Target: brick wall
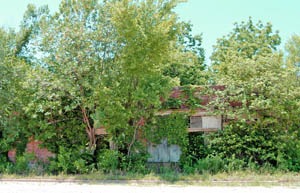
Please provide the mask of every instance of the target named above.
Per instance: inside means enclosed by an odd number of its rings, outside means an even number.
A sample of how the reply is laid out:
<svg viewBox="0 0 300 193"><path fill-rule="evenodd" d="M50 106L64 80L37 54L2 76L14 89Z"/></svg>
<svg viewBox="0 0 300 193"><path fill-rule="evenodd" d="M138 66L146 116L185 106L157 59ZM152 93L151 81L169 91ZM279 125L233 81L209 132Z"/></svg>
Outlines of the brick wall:
<svg viewBox="0 0 300 193"><path fill-rule="evenodd" d="M38 161L47 162L48 162L50 157L54 157L55 155L47 149L45 148L41 148L40 146L41 142L37 140L35 140L31 138L29 142L28 142L26 146L26 150L24 150L28 153L34 153ZM16 160L16 149L13 149L8 152L8 157L10 161L15 162Z"/></svg>
<svg viewBox="0 0 300 193"><path fill-rule="evenodd" d="M26 152L35 154L36 158L41 161L46 162L48 161L50 157L54 157L56 155L54 154L47 149L45 148L41 148L38 146L42 143L41 142L36 140L32 140L27 144L26 148Z"/></svg>

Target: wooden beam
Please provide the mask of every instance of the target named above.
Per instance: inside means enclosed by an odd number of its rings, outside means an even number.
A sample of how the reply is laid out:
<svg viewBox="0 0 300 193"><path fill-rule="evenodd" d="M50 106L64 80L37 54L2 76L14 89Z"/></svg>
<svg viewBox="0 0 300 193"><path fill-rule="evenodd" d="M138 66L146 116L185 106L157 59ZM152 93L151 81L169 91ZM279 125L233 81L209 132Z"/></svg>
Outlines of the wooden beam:
<svg viewBox="0 0 300 193"><path fill-rule="evenodd" d="M188 132L216 132L220 130L219 128L188 128Z"/></svg>
<svg viewBox="0 0 300 193"><path fill-rule="evenodd" d="M100 127L100 128L95 129L95 135L106 135L107 133L105 128L104 127Z"/></svg>
<svg viewBox="0 0 300 193"><path fill-rule="evenodd" d="M169 115L175 113L187 113L192 116L201 116L208 115L212 114L206 111L207 110L199 109L169 109L165 110L162 110L158 111L155 115L163 116L165 115Z"/></svg>

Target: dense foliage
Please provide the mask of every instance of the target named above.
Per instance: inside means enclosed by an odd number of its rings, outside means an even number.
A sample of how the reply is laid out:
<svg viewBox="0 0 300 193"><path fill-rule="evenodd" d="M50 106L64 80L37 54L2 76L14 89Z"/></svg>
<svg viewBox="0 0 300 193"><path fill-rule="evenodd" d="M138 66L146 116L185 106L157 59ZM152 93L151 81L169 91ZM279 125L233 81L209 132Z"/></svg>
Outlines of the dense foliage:
<svg viewBox="0 0 300 193"><path fill-rule="evenodd" d="M299 79L297 74L298 68L295 61L291 63L291 58L295 58L296 52L292 52L293 40L287 44L290 54L286 63L284 62L282 53L276 51L280 41L277 33L272 33L272 29L270 24L264 25L260 22L254 25L251 19L246 23L237 24L233 31L229 36L219 39L212 56L214 75L213 79L216 84L221 84L225 86L224 90L215 92L218 99L211 103L211 108L214 108L214 112L226 115L225 119L228 123L223 132L212 136L210 146L211 154L226 159L237 159L241 168L253 166L260 167L267 165L276 168L298 170L299 160L299 154L295 147L291 154L290 148L299 146L299 135L298 135L300 119L299 118L300 111L299 104L300 95Z"/></svg>
<svg viewBox="0 0 300 193"><path fill-rule="evenodd" d="M280 41L279 33L274 33L270 23L264 24L260 21L255 25L250 17L247 22L237 23L230 34L218 40L211 57L212 63L210 72L206 67L201 35L192 35L192 24L180 21L173 10L180 1L174 0L111 0L105 1L83 0L62 0L58 12L51 14L46 5L37 9L34 5L29 5L18 31L0 29L0 172L23 174L30 172L41 174L45 172L74 174L100 171L106 173L125 172L149 173L147 165L147 143L158 144L163 140L179 145L182 151L179 170L188 173L198 173L267 168L296 171L300 171L300 88L299 73L300 49L299 36L295 35L286 43L286 57L278 48ZM215 114L222 115L225 123L223 130L216 133L188 133L189 115L183 113L158 116L160 109L189 109L206 108L201 106L202 93L214 99L206 107ZM42 162L33 154L26 152L26 144L33 139L39 140L43 146L55 154L48 162ZM14 162L8 161L8 150L15 150L16 158ZM173 87L180 88L180 97L169 96ZM105 127L106 135L96 135L97 129ZM211 85L221 85L225 89L213 90Z"/></svg>
<svg viewBox="0 0 300 193"><path fill-rule="evenodd" d="M187 144L187 136L188 120L188 116L185 114L180 113L177 113L168 115L161 116L157 116L153 122L154 123L146 125L145 136L146 140L152 143L157 144L161 143L162 140L167 140L168 144L177 144L184 148Z"/></svg>

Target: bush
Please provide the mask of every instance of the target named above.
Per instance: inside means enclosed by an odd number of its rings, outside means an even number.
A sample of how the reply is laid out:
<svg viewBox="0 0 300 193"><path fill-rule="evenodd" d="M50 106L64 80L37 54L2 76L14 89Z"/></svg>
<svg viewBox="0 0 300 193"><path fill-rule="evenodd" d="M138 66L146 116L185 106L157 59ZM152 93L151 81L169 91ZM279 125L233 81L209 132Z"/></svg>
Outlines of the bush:
<svg viewBox="0 0 300 193"><path fill-rule="evenodd" d="M61 146L57 155L54 159L51 160L48 168L51 173L57 173L61 172L67 174L87 173L91 171L96 167L94 167L93 158L93 153L85 148L81 146L72 149L68 149L64 147Z"/></svg>
<svg viewBox="0 0 300 193"><path fill-rule="evenodd" d="M197 160L202 159L208 156L209 154L209 150L207 145L205 141L206 139L204 132L197 132L195 133L189 133L188 136L188 144L186 148L186 155L189 156L192 162L196 164Z"/></svg>
<svg viewBox="0 0 300 193"><path fill-rule="evenodd" d="M36 162L35 155L31 153L24 153L23 155L19 156L16 157L16 162L13 169L15 173L23 175L28 174L34 171L35 164L39 164Z"/></svg>
<svg viewBox="0 0 300 193"><path fill-rule="evenodd" d="M124 171L130 172L143 174L147 174L149 171L146 164L149 156L147 152L140 152L138 153L134 153L129 156L124 156L122 160L121 166Z"/></svg>
<svg viewBox="0 0 300 193"><path fill-rule="evenodd" d="M228 172L236 171L244 169L246 166L246 164L244 160L238 159L235 158L235 155L234 155L230 158L225 159L225 167L224 169Z"/></svg>
<svg viewBox="0 0 300 193"><path fill-rule="evenodd" d="M203 159L198 160L198 161L195 166L196 171L200 173L200 174L207 173L215 174L219 172L224 171L224 169L225 165L223 160L220 157L216 156L209 156Z"/></svg>
<svg viewBox="0 0 300 193"><path fill-rule="evenodd" d="M253 162L260 166L262 166L268 163L272 166L276 167L278 155L282 152L286 142L283 137L287 134L283 130L272 128L256 128L255 126L244 123L235 123L228 126L222 131L218 133L211 136L211 140L210 147L214 155L217 155L224 159L233 158L233 157L246 163Z"/></svg>
<svg viewBox="0 0 300 193"><path fill-rule="evenodd" d="M195 163L195 159L194 157L190 155L185 155L187 156L181 156L180 161L180 165L183 172L184 173L188 174L192 174L195 173L195 166L194 168Z"/></svg>
<svg viewBox="0 0 300 193"><path fill-rule="evenodd" d="M97 158L97 166L98 170L108 173L109 172L111 173L116 171L119 167L120 161L122 158L121 154L117 151L116 150L104 149L99 154Z"/></svg>
<svg viewBox="0 0 300 193"><path fill-rule="evenodd" d="M7 173L11 173L15 172L13 170L13 163L7 160L6 156L2 154L0 154L0 173L4 173L9 174Z"/></svg>
<svg viewBox="0 0 300 193"><path fill-rule="evenodd" d="M298 172L300 171L300 137L298 133L298 131L294 132L292 132L287 135L285 140L287 141L284 147L283 146L283 151L278 155L277 160L278 164L278 168L282 170L288 170Z"/></svg>

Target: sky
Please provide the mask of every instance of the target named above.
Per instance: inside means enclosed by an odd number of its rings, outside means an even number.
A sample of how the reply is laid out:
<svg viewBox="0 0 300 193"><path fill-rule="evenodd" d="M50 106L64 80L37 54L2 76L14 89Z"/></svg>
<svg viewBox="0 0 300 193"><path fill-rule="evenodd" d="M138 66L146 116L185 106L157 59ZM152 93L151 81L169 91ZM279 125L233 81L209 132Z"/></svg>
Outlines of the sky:
<svg viewBox="0 0 300 193"><path fill-rule="evenodd" d="M213 50L212 46L215 45L217 39L222 37L232 31L235 22L247 21L250 16L256 24L259 20L265 23L270 22L273 26L274 31L278 30L282 40L281 48L283 48L286 41L294 34L300 35L300 0L188 0L188 2L179 4L175 11L177 12L180 20L192 22L193 26L193 34L202 34L203 38L203 47L206 53L206 63L210 63L209 58ZM39 6L47 4L52 12L57 11L61 0L0 0L0 26L7 28L17 28L29 3Z"/></svg>

